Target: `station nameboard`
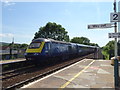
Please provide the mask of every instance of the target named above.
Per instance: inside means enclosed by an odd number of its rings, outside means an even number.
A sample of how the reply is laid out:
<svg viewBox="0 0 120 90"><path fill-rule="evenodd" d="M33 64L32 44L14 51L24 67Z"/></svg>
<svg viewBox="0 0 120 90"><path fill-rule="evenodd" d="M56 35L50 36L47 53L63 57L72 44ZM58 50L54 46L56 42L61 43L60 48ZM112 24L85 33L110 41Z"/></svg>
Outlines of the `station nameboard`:
<svg viewBox="0 0 120 90"><path fill-rule="evenodd" d="M96 24L88 25L88 29L99 29L102 28L100 29L104 28L102 29L107 28L111 28L112 26L112 24L111 23L108 23L104 24Z"/></svg>

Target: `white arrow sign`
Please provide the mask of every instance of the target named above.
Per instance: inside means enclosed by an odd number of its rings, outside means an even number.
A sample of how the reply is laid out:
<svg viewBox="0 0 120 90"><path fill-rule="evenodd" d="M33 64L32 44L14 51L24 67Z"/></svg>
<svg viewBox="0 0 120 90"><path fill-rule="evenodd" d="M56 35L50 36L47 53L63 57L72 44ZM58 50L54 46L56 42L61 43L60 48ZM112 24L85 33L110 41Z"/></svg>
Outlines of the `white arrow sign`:
<svg viewBox="0 0 120 90"><path fill-rule="evenodd" d="M120 38L120 33L109 33L109 38Z"/></svg>
<svg viewBox="0 0 120 90"><path fill-rule="evenodd" d="M88 29L92 29L103 28L111 28L112 26L112 24L110 23L106 23L108 24L96 24L88 25Z"/></svg>

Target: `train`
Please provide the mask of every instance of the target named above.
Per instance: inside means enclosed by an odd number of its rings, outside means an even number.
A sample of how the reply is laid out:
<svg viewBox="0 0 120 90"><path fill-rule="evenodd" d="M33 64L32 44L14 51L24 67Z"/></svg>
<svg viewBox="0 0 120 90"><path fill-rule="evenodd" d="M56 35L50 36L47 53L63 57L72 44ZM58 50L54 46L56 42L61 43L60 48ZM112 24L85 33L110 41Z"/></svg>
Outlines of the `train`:
<svg viewBox="0 0 120 90"><path fill-rule="evenodd" d="M94 46L92 46L80 44L67 42L59 41L51 39L41 38L36 38L38 39L33 39L29 46L28 47L25 53L25 56L26 60L34 60L34 62L38 63L48 60L46 61L51 60L55 60L59 59L62 60L66 60L74 57L78 57L86 55L92 53L96 51L98 47Z"/></svg>

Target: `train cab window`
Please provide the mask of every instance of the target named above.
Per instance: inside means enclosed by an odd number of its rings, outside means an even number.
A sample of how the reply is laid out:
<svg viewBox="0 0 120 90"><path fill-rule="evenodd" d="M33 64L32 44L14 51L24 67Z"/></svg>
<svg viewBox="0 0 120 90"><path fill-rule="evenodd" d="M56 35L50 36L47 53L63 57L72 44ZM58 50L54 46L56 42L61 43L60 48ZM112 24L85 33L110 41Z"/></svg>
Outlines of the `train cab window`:
<svg viewBox="0 0 120 90"><path fill-rule="evenodd" d="M47 52L50 48L50 43L45 43L45 49Z"/></svg>
<svg viewBox="0 0 120 90"><path fill-rule="evenodd" d="M69 51L72 51L72 47L70 46L68 46Z"/></svg>
<svg viewBox="0 0 120 90"><path fill-rule="evenodd" d="M41 44L40 42L38 43L39 42L34 42L29 45L29 49L35 48L39 48Z"/></svg>

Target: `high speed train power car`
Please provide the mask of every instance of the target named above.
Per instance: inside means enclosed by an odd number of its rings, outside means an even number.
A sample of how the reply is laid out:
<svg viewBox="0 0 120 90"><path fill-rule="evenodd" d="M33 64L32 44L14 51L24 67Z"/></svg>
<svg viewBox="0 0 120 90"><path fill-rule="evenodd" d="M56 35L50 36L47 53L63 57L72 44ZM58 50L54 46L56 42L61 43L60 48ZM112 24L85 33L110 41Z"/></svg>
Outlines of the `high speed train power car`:
<svg viewBox="0 0 120 90"><path fill-rule="evenodd" d="M67 42L59 41L51 39L39 38L35 39L30 43L30 44L27 49L25 54L25 58L28 60L34 60L34 62L42 62L48 60L54 59L58 59L65 60L70 58L73 57L81 56L89 54L95 52L95 51L97 47L95 46L91 46L79 44Z"/></svg>

